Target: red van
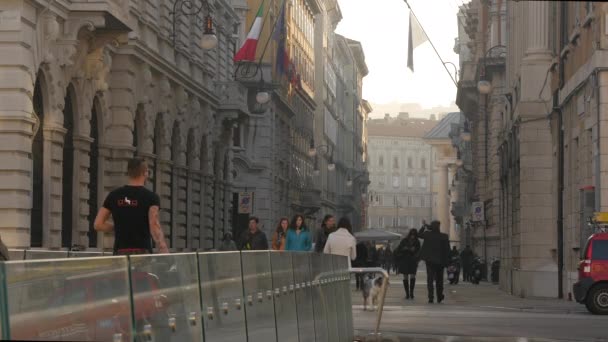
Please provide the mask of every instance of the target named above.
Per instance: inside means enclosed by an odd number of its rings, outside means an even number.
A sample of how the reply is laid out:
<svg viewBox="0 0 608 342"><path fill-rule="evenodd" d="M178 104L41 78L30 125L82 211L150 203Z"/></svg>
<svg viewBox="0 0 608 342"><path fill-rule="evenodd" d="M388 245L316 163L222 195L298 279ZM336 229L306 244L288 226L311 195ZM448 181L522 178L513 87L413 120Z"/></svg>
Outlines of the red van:
<svg viewBox="0 0 608 342"><path fill-rule="evenodd" d="M598 233L592 235L587 241L584 252L584 260L580 261L579 266L579 281L573 285L573 290L576 301L580 303L584 303L589 311L594 314L604 315L608 314L608 233Z"/></svg>

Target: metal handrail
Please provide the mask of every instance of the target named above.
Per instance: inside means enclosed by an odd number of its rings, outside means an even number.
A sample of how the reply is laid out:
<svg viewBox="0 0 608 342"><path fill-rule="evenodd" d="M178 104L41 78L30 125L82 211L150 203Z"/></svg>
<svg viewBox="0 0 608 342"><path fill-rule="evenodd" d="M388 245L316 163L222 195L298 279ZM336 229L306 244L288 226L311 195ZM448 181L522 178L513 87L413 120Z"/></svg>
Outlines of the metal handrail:
<svg viewBox="0 0 608 342"><path fill-rule="evenodd" d="M350 268L350 273L380 273L383 275L383 279L380 296L380 303L378 309L377 319L376 322L375 335L378 335L382 316L385 299L387 287L389 280L389 276L388 272L384 269L379 267L371 267L369 268Z"/></svg>

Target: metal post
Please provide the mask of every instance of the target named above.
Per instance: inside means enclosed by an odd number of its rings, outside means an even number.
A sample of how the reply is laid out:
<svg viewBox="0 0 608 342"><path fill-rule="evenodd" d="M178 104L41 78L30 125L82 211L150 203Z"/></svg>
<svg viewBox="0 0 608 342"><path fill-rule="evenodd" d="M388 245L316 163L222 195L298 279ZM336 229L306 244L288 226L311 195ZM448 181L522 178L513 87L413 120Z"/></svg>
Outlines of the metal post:
<svg viewBox="0 0 608 342"><path fill-rule="evenodd" d="M350 271L352 273L363 273L361 274L370 273L381 273L383 276L383 280L380 295L380 302L378 306L378 312L376 321L376 325L374 334L377 336L379 335L379 331L383 310L389 279L389 275L387 271L382 268L378 267L371 268L351 268Z"/></svg>

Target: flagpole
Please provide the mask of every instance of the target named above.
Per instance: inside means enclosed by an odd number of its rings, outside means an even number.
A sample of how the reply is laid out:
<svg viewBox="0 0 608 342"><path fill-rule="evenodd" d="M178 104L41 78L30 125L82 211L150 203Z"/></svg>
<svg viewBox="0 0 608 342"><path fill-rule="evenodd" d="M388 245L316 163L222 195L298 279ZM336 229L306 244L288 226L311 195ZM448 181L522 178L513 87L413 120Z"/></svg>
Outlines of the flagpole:
<svg viewBox="0 0 608 342"><path fill-rule="evenodd" d="M435 52L438 57L442 63L443 66L446 71L450 77L456 87L458 87L458 85L456 81L447 68L445 64L445 63L432 42L430 38L417 18L415 14L407 0L404 0L414 18L418 23L423 32L424 33Z"/></svg>
<svg viewBox="0 0 608 342"><path fill-rule="evenodd" d="M262 63L263 57L264 57L269 43L272 38L278 22L279 18L277 15L268 39L266 43L265 44L264 49L260 58L260 64ZM284 0L283 0L282 4L286 1Z"/></svg>

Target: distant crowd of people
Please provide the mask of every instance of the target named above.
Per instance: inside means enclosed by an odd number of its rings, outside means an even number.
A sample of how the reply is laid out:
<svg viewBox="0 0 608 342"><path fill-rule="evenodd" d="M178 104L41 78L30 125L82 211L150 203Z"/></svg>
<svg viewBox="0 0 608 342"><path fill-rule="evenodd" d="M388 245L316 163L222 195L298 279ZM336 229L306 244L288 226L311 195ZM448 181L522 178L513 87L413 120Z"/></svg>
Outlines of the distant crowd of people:
<svg viewBox="0 0 608 342"><path fill-rule="evenodd" d="M334 215L326 215L323 220L320 229L315 233L313 249L313 237L310 230L306 225L304 217L297 213L290 222L286 216L280 219L272 235L270 247L265 233L259 227L259 219L253 216L249 218L248 229L244 230L235 242L230 232L225 233L219 249L223 251L238 250L266 250L270 249L281 251L313 251L321 253L334 254L347 256L353 260L357 257L356 243L352 231L352 226L350 220L344 217L339 220L337 226Z"/></svg>

